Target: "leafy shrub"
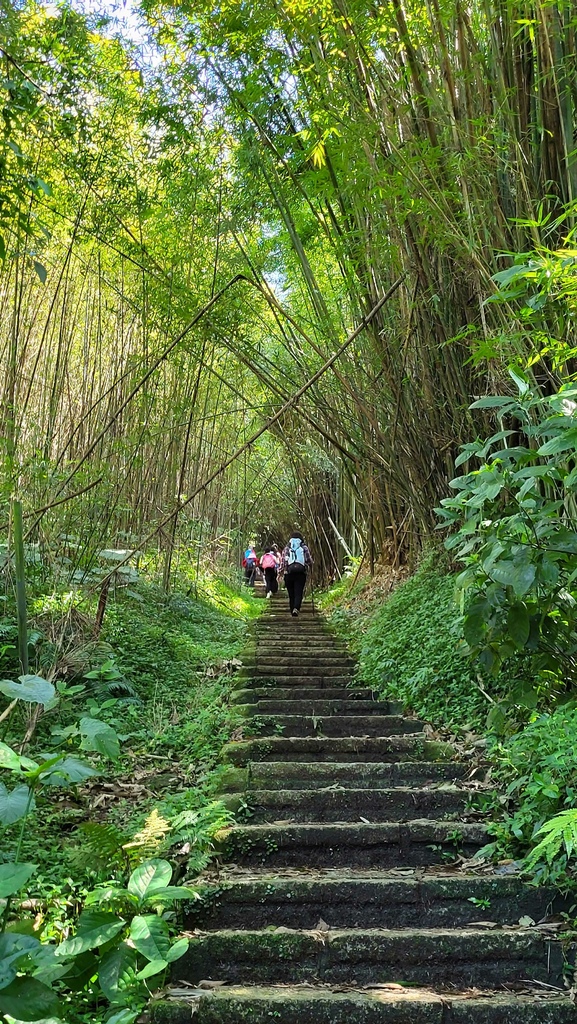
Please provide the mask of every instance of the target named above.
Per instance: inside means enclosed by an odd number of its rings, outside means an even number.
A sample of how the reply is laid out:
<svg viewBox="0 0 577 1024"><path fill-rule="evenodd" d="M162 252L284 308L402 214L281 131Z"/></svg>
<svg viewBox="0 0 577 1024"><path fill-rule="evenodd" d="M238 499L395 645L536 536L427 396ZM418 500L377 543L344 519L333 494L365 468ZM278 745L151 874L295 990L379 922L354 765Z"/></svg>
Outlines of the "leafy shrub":
<svg viewBox="0 0 577 1024"><path fill-rule="evenodd" d="M368 685L384 697L402 701L407 707L438 726L448 727L483 723L489 704L477 685L475 670L467 660L460 617L454 598L454 579L435 564L434 556L430 556L413 576L395 589L388 599L369 615L362 635L351 639L359 658L358 680ZM339 615L333 615L331 620L339 630Z"/></svg>
<svg viewBox="0 0 577 1024"><path fill-rule="evenodd" d="M445 543L466 566L457 581L465 600L464 635L471 651L488 671L496 671L519 652L527 659L529 680L514 688L511 703L531 708L559 698L577 685L577 510L577 469L574 458L577 444L576 387L568 384L551 396L543 396L513 369L510 373L519 390L519 396L488 396L473 405L498 411L500 429L488 439L465 445L456 464L478 459L481 466L451 481L457 496L443 500L440 512L445 524L459 529Z"/></svg>
<svg viewBox="0 0 577 1024"><path fill-rule="evenodd" d="M555 815L577 805L577 708L561 707L551 713L540 716L515 735L495 746L491 754L495 765L493 777L497 788L504 793L496 805L503 811L502 819L489 826L494 839L488 852L494 855L520 858L525 855L546 822ZM550 848L540 850L537 857L531 857L529 863L539 881L560 879L566 870L568 854L560 855L553 861ZM562 849L559 843L556 854Z"/></svg>

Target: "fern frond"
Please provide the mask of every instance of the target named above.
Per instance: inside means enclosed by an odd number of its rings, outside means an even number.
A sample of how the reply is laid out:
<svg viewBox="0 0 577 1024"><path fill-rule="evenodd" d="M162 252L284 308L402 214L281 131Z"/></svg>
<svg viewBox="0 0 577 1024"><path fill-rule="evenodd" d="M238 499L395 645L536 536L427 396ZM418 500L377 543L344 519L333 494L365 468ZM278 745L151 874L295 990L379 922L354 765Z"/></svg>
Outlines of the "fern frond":
<svg viewBox="0 0 577 1024"><path fill-rule="evenodd" d="M155 807L145 820L143 828L129 841L123 844L123 850L128 853L132 861L140 861L156 855L165 845L165 838L172 828L169 821L160 815Z"/></svg>
<svg viewBox="0 0 577 1024"><path fill-rule="evenodd" d="M545 860L550 866L563 848L568 859L570 859L577 846L577 809L569 809L559 813L543 824L537 832L534 838L543 837L536 847L530 852L525 861L525 866L531 870L541 860Z"/></svg>
<svg viewBox="0 0 577 1024"><path fill-rule="evenodd" d="M79 826L78 832L82 835L82 845L81 852L83 861L99 871L106 870L111 870L119 865L127 863L123 848L128 836L111 823L85 822Z"/></svg>

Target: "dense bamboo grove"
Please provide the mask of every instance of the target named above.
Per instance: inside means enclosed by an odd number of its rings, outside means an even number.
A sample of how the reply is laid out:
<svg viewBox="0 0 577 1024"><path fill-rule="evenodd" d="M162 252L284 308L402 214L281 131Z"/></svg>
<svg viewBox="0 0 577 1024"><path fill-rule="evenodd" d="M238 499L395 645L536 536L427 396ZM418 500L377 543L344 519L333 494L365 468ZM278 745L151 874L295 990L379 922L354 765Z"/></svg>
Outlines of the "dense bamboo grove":
<svg viewBox="0 0 577 1024"><path fill-rule="evenodd" d="M175 542L209 544L228 557L247 533L282 532L296 520L317 537L325 572L337 572L346 553L399 558L417 551L434 526L433 509L446 491L457 447L477 431L467 406L501 381L508 362L534 360L536 374L551 375L517 307L486 301L496 291L492 276L510 264L509 253L560 246L573 227L577 168L574 147L576 90L575 13L570 3L439 3L293 2L144 4L153 40L147 50L112 39L110 30L66 9L4 3L2 31L4 124L0 205L2 249L0 336L3 387L4 521L11 494L24 497L31 538L56 549L74 534L83 560L101 545L153 538L166 551L167 581ZM243 445L314 374L400 277L400 287L330 369L255 444ZM242 453L208 487L201 486L238 448Z"/></svg>

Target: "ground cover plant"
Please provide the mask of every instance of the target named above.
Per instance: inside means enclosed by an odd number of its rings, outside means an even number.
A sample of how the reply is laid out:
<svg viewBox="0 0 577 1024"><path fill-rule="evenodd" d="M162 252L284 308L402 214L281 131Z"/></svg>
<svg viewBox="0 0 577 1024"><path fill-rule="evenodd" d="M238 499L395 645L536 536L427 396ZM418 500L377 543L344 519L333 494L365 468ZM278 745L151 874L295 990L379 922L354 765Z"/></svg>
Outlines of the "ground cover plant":
<svg viewBox="0 0 577 1024"><path fill-rule="evenodd" d="M482 685L483 678L477 666L468 659L461 616L455 601L455 580L441 554L431 554L409 578L392 579L399 584L387 595L374 586L370 576L363 577L355 584L361 595L348 597L354 575L337 586L328 601L330 620L338 631L347 638L358 659L358 684L370 686L385 699L395 699L436 727L447 729L468 727L481 730L485 725L490 703ZM497 680L496 693L503 688L503 680Z"/></svg>
<svg viewBox="0 0 577 1024"><path fill-rule="evenodd" d="M30 591L29 653L34 662L52 656L51 681L33 674L0 683L5 713L1 749L0 818L3 835L0 885L3 913L0 946L4 960L0 989L0 1013L33 1020L48 1016L74 1024L88 1019L130 1024L189 942L178 937L178 901L195 899L195 889L176 883L184 869L191 879L209 862L215 835L232 820L228 811L212 796L220 747L238 724L226 701L250 620L259 610L249 594L208 575L194 580L197 597L190 596L190 578L168 596L153 578L141 579L110 594L98 644L89 639L97 600L82 592L46 591L47 576ZM3 625L6 639L3 670L16 669L17 625L9 598ZM59 632L67 638L60 649L47 637Z"/></svg>

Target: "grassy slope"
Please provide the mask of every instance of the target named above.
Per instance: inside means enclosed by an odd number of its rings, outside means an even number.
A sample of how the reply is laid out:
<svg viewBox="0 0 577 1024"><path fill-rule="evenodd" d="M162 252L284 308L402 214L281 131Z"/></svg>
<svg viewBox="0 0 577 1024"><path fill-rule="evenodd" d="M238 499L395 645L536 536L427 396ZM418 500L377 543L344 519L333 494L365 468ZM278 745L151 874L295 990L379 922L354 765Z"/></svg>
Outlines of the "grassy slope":
<svg viewBox="0 0 577 1024"><path fill-rule="evenodd" d="M428 559L413 576L401 582L388 597L383 598L383 589L366 578L353 588L350 581L341 582L325 601L333 627L347 638L359 661L359 679L379 692L382 696L403 700L408 710L413 710L435 726L446 728L469 725L482 727L489 705L477 685L475 669L468 662L463 649L460 617L455 603L453 578L436 567L432 559Z"/></svg>
<svg viewBox="0 0 577 1024"><path fill-rule="evenodd" d="M243 651L249 621L259 614L259 605L250 594L207 578L197 600L178 591L167 597L157 585L142 580L128 592L121 590L109 600L100 641L135 695L116 697L102 684L82 678L85 666L72 675L71 665L80 664L90 645L90 627L85 628L86 621L93 622L94 608L85 602L74 618L76 626L62 661L68 685L84 685L83 691L62 696L59 705L42 716L27 755L76 748L79 740L65 735L86 714L95 715L115 728L121 742L121 755L116 763L87 754L99 771L98 777L80 790L49 790L40 800L27 829L22 852L40 866L30 885L30 895L59 894L68 876L74 875L76 890L94 882L95 874L83 853L84 841L77 833L78 826L87 821L112 823L132 837L152 810L168 818L180 811L208 806L218 766L220 748L239 722L227 703L235 668L229 663ZM34 613L33 622L48 637L59 631L62 616L66 617L67 594L37 592L29 603ZM25 728L24 712L19 710L2 738L17 747ZM15 678L20 670L13 662L14 647L4 652L0 674ZM16 844L19 825L8 828L4 836L5 855ZM10 636L12 618L8 614L0 624Z"/></svg>
<svg viewBox="0 0 577 1024"><path fill-rule="evenodd" d="M346 638L359 660L359 678L384 696L402 700L406 707L442 730L468 726L485 733L489 704L477 685L477 669L467 659L463 649L460 616L453 599L454 581L429 558L413 576L400 582L390 595L382 580L363 580L353 586L351 577L340 582L322 599L334 629ZM493 853L496 858L521 858L535 845L534 834L554 813L577 806L577 709L574 703L531 710L512 706L506 709L506 733L498 738L489 735L489 754L493 764L493 780L501 795L487 800L486 811L493 811ZM568 859L561 851L550 862L542 861L531 871L536 881L575 885L571 869L567 875ZM511 684L504 671L499 677L483 680L483 686L497 702L507 694Z"/></svg>

